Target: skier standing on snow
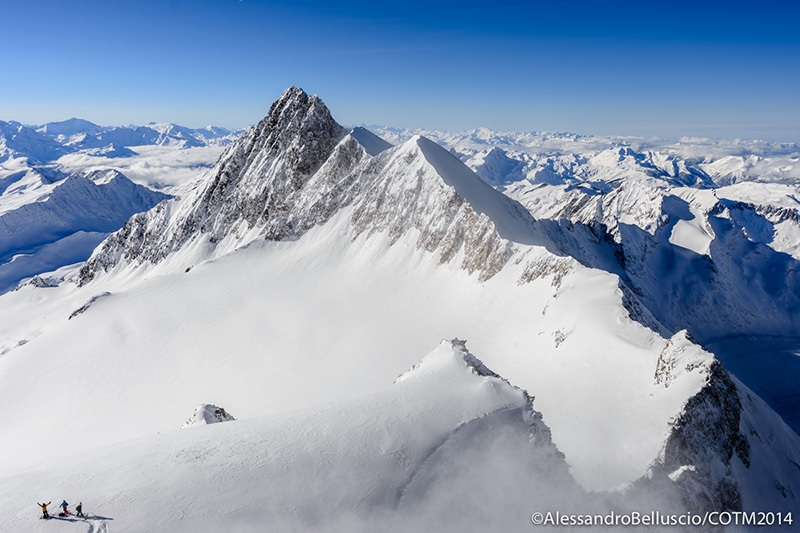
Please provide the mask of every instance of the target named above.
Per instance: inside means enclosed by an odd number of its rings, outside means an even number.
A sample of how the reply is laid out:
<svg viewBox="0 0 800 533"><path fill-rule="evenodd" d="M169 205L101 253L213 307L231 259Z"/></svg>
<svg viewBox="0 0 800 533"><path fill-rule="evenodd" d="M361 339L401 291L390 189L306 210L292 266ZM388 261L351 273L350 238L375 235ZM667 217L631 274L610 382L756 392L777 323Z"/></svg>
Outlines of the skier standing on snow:
<svg viewBox="0 0 800 533"><path fill-rule="evenodd" d="M51 502L46 503L46 504L37 502L37 504L41 507L43 515L42 518L46 519L50 518L48 513L47 506L51 504Z"/></svg>
<svg viewBox="0 0 800 533"><path fill-rule="evenodd" d="M67 516L69 514L68 509L68 505L69 505L64 499L60 505L60 508L61 506L63 513L61 513L65 516Z"/></svg>
<svg viewBox="0 0 800 533"><path fill-rule="evenodd" d="M78 502L80 503L76 506L76 516L79 517L84 517L83 513L82 512L82 502Z"/></svg>

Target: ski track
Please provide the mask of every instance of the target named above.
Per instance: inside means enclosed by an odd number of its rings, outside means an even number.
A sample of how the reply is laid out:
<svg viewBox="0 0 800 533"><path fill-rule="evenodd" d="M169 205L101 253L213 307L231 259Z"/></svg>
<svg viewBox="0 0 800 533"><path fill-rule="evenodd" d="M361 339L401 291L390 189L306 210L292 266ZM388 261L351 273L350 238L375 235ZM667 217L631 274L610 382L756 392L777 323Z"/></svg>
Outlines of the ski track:
<svg viewBox="0 0 800 533"><path fill-rule="evenodd" d="M107 522L103 521L89 521L89 528L87 533L108 533L109 529L108 528Z"/></svg>

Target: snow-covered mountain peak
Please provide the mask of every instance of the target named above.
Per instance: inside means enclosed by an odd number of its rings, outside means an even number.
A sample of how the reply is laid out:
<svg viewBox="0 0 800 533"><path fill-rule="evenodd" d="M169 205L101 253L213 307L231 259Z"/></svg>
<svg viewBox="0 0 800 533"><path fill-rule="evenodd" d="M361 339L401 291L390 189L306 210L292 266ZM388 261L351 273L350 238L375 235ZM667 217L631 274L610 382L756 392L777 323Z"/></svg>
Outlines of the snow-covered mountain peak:
<svg viewBox="0 0 800 533"><path fill-rule="evenodd" d="M64 148L56 142L44 137L34 130L17 122L8 122L0 121L0 161L20 156L36 161L45 161L57 158L65 153Z"/></svg>
<svg viewBox="0 0 800 533"><path fill-rule="evenodd" d="M447 150L420 135L395 148L361 127L348 131L334 120L324 103L317 96L310 96L297 87L290 87L270 108L269 114L225 152L204 184L189 197L132 220L103 246L82 271L81 284L93 278L98 267L107 270L120 262L156 264L191 242L198 253L193 262L223 255L257 239L282 240L299 238L312 227L326 223L338 210L351 206L350 223L354 236L387 232L391 244L411 230L420 232L416 247L440 253L441 262L448 262L463 250L465 268L471 272L478 270L486 280L500 270L510 255L510 242L533 244L533 217L522 205L493 189Z"/></svg>
<svg viewBox="0 0 800 533"><path fill-rule="evenodd" d="M389 143L363 127L357 126L352 129L349 134L361 144L369 155L375 156L393 146Z"/></svg>
<svg viewBox="0 0 800 533"><path fill-rule="evenodd" d="M338 142L347 131L334 120L327 107L317 95L310 96L298 87L292 86L285 91L280 98L273 103L266 117L260 121L253 131L255 139L260 139L255 145L268 150L269 155L274 155L282 151L287 151L287 160L291 169L298 172L308 174L313 173L324 161Z"/></svg>
<svg viewBox="0 0 800 533"><path fill-rule="evenodd" d="M37 132L52 136L63 136L63 138L68 138L77 134L88 134L93 135L101 132L103 128L89 121L73 117L64 121L52 122L47 123L36 128Z"/></svg>
<svg viewBox="0 0 800 533"><path fill-rule="evenodd" d="M527 244L534 244L532 226L533 218L523 206L494 189L445 148L425 137L416 136L406 143L416 145L423 155L425 160L445 183L457 191L460 197L467 201L475 212L486 215L493 223L500 236L511 241Z"/></svg>

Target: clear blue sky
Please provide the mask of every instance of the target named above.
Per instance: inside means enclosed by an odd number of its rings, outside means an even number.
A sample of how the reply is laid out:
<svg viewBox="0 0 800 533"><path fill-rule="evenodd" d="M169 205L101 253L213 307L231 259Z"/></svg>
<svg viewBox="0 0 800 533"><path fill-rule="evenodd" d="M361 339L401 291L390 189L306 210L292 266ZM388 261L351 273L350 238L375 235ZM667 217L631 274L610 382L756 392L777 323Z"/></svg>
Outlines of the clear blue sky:
<svg viewBox="0 0 800 533"><path fill-rule="evenodd" d="M104 125L169 121L195 127L212 124L238 128L258 121L284 89L293 84L322 97L340 123L465 130L482 126L503 130L562 131L672 137L694 135L800 141L800 2L669 1L515 0L476 1L404 0L398 2L223 0L0 0L4 54L0 69L0 119L36 123L79 117Z"/></svg>

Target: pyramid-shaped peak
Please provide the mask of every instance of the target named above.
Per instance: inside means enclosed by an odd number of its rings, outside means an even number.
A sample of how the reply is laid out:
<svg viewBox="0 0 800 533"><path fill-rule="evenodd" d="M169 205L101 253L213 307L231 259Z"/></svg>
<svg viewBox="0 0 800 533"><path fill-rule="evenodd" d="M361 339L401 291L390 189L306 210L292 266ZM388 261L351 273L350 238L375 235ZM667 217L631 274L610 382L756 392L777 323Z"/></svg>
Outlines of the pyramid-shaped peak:
<svg viewBox="0 0 800 533"><path fill-rule="evenodd" d="M265 151L268 155L286 154L287 160L292 170L305 174L310 174L318 168L347 131L333 119L328 109L318 96L310 96L299 87L291 86L272 104L268 113L251 132L240 140L239 144L249 152Z"/></svg>
<svg viewBox="0 0 800 533"><path fill-rule="evenodd" d="M305 121L311 118L316 118L315 122L323 124L336 124L327 107L317 95L310 96L302 89L293 85L287 89L271 106L267 118L273 126L285 127Z"/></svg>
<svg viewBox="0 0 800 533"><path fill-rule="evenodd" d="M311 99L320 100L316 95L312 97L301 88L294 85L292 85L283 92L283 93L272 105L269 112L270 115L276 113L280 114L282 110L289 108L303 108L307 107Z"/></svg>

